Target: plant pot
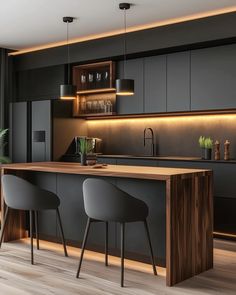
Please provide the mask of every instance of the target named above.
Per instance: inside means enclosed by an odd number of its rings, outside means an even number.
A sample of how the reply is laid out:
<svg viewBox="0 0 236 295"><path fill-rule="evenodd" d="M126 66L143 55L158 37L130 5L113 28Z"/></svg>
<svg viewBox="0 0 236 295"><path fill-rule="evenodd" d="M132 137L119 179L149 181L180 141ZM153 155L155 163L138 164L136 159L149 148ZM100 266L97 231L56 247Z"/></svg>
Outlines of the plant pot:
<svg viewBox="0 0 236 295"><path fill-rule="evenodd" d="M206 148L205 147L204 155L204 159L207 160L211 160L212 153L212 149Z"/></svg>
<svg viewBox="0 0 236 295"><path fill-rule="evenodd" d="M87 155L85 154L80 154L80 161L82 166L85 166L86 165Z"/></svg>
<svg viewBox="0 0 236 295"><path fill-rule="evenodd" d="M205 159L205 148L201 148L201 159Z"/></svg>

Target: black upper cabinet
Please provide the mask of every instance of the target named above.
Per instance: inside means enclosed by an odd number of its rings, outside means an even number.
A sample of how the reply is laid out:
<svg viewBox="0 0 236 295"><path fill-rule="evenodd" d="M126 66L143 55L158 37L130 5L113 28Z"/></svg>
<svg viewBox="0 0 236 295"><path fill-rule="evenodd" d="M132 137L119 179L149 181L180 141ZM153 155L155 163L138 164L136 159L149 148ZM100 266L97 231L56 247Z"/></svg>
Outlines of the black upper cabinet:
<svg viewBox="0 0 236 295"><path fill-rule="evenodd" d="M25 71L15 72L16 95L15 100L22 100L47 99L51 99L58 98L60 88L60 84L64 84L64 76L65 74L64 65L57 65L57 66L35 69Z"/></svg>
<svg viewBox="0 0 236 295"><path fill-rule="evenodd" d="M144 59L144 113L166 112L166 54L161 56L148 57Z"/></svg>
<svg viewBox="0 0 236 295"><path fill-rule="evenodd" d="M117 113L120 114L134 114L143 113L143 105L144 101L143 92L144 88L143 87L144 76L143 71L143 58L138 58L140 59L135 59L126 61L125 74L125 78L130 79L134 79L134 88L135 94L132 96L117 96ZM117 78L123 78L123 70L124 64L123 62L119 62L117 66Z"/></svg>
<svg viewBox="0 0 236 295"><path fill-rule="evenodd" d="M236 44L230 45L192 51L191 56L191 110L202 110L219 109L236 108Z"/></svg>
<svg viewBox="0 0 236 295"><path fill-rule="evenodd" d="M183 52L172 54L167 55L167 112L184 111L190 111L190 51L185 51L187 52Z"/></svg>

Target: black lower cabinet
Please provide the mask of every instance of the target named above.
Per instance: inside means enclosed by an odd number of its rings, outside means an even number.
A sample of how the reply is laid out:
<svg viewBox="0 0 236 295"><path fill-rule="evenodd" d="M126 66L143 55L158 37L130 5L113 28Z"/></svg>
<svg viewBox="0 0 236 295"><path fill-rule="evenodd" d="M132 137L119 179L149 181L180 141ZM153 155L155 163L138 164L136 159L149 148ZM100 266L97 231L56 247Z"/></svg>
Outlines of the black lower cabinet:
<svg viewBox="0 0 236 295"><path fill-rule="evenodd" d="M117 159L117 164L120 165L142 166L157 166L157 162L153 160L134 159Z"/></svg>
<svg viewBox="0 0 236 295"><path fill-rule="evenodd" d="M186 168L212 169L214 177L214 191L213 189L214 197L214 231L225 234L231 234L236 235L236 221L235 217L236 203L236 183L234 179L234 175L236 175L236 165L233 163L208 162L200 161L201 162L193 161L155 160L149 159L151 160L125 158L117 159L117 164L124 165L151 166L167 167ZM107 164L110 160L114 161L115 158L106 158Z"/></svg>
<svg viewBox="0 0 236 295"><path fill-rule="evenodd" d="M61 202L60 209L61 216L65 237L68 243L75 246L81 246L86 225L87 217L84 207L82 188L83 181L90 176L65 174L32 172L26 177L33 183L42 188L55 192L59 197ZM165 266L165 223L166 219L165 202L165 183L160 181L154 181L118 178L106 177L98 177L114 184L131 195L144 201L148 204L149 210L148 224L150 228L151 239L153 244L154 254L159 265ZM126 258L141 260L145 262L150 262L148 244L144 229L144 225L140 222L126 224L125 240ZM49 210L44 212L40 213L39 218L40 234L42 239L48 239L54 241L60 241L60 233L57 224L58 222L56 218L55 212ZM95 222L91 224L89 236L87 244L87 249L104 252L105 242L105 226L104 222ZM109 223L109 253L113 255L120 255L120 225L115 223Z"/></svg>
<svg viewBox="0 0 236 295"><path fill-rule="evenodd" d="M214 229L217 234L218 232L220 236L221 235L221 233L228 235L226 234L236 234L236 221L235 217L236 205L236 198L216 197L215 196L214 203Z"/></svg>

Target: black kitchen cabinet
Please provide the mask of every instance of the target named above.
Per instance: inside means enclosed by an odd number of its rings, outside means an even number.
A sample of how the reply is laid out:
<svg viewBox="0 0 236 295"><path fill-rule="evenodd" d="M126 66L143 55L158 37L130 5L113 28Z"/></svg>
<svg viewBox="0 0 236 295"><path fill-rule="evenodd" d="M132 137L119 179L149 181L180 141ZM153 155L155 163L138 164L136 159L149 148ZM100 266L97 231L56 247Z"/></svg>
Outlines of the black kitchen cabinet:
<svg viewBox="0 0 236 295"><path fill-rule="evenodd" d="M236 44L223 46L192 51L191 54L191 110L204 110L223 109L236 108L236 99L235 101L236 93Z"/></svg>
<svg viewBox="0 0 236 295"><path fill-rule="evenodd" d="M11 161L15 163L20 162L27 162L28 158L28 140L27 142L28 134L28 104L25 102L20 102L16 103L10 103L9 108L9 139L10 153L10 157Z"/></svg>
<svg viewBox="0 0 236 295"><path fill-rule="evenodd" d="M120 165L125 165L142 166L157 166L157 161L153 160L137 159L130 159L126 158L128 159L122 158L124 159L117 159L117 164Z"/></svg>
<svg viewBox="0 0 236 295"><path fill-rule="evenodd" d="M166 55L162 55L158 56L148 57L144 59L144 113L166 112Z"/></svg>
<svg viewBox="0 0 236 295"><path fill-rule="evenodd" d="M55 66L47 67L44 68L32 69L24 71L15 72L15 83L16 87L15 92L15 100L27 100L50 99L54 99L59 97L60 84L64 84L65 69L63 65L59 65Z"/></svg>
<svg viewBox="0 0 236 295"><path fill-rule="evenodd" d="M103 158L102 156L100 159L98 155L97 162L100 164L105 164L116 165L117 160L113 158Z"/></svg>
<svg viewBox="0 0 236 295"><path fill-rule="evenodd" d="M144 95L144 90L143 83L144 79L143 66L143 62L144 62L143 58L141 58L137 59L127 60L125 69L126 75L125 73L125 78L130 79L134 79L134 88L135 94L131 96L117 96L117 114L134 114L143 113ZM124 62L119 62L117 66L117 78L123 78L123 72Z"/></svg>
<svg viewBox="0 0 236 295"><path fill-rule="evenodd" d="M185 51L187 52L183 52L172 54L167 55L167 112L186 111L190 111L190 51Z"/></svg>

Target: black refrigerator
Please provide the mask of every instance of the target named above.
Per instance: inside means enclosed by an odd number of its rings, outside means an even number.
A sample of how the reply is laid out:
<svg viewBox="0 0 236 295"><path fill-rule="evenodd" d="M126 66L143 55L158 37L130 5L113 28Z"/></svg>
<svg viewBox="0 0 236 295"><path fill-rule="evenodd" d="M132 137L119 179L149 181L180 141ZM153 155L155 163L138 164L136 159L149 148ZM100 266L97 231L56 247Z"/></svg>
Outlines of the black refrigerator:
<svg viewBox="0 0 236 295"><path fill-rule="evenodd" d="M71 102L56 100L39 100L35 101L27 101L10 103L9 126L9 154L13 163L22 162L35 162L50 161L54 159L53 154L56 148L53 143L54 121L58 118L71 118L72 114L72 106ZM61 134L66 133L68 126L64 126L64 130L61 130ZM60 139L63 140L63 135Z"/></svg>

